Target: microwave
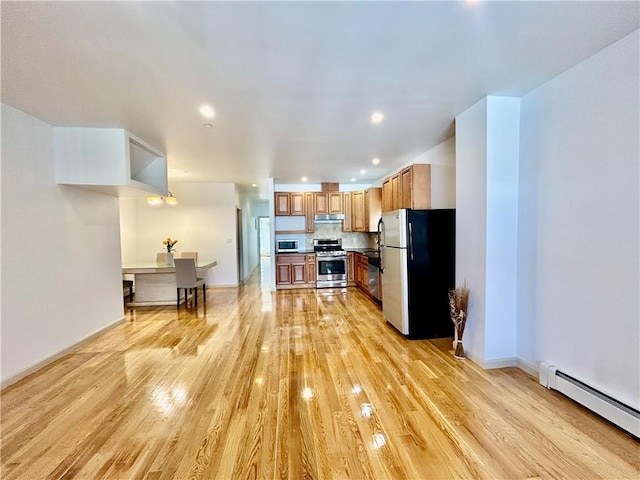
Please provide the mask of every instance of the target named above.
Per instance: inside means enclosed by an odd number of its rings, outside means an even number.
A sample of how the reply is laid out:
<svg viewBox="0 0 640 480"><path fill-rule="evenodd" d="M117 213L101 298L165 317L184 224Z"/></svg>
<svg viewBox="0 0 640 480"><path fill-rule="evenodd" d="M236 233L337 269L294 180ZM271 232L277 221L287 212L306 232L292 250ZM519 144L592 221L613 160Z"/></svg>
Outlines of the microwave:
<svg viewBox="0 0 640 480"><path fill-rule="evenodd" d="M276 249L278 253L289 252L299 252L299 244L298 240L276 240Z"/></svg>

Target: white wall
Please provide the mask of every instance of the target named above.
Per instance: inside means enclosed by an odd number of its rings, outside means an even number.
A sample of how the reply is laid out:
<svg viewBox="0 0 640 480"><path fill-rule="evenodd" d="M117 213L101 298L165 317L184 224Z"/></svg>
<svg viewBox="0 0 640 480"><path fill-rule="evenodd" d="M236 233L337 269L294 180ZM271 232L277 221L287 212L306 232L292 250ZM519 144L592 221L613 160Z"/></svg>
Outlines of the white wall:
<svg viewBox="0 0 640 480"><path fill-rule="evenodd" d="M122 251L126 253L126 258L134 263L138 261L155 261L156 253L163 251L162 241L168 237L180 240L176 247L177 251L198 251L200 260L217 260L218 265L207 271L207 285L212 286L237 286L236 225L236 198L235 185L231 183L172 183L169 188L179 202L174 207L164 204L157 206L148 205L145 198L121 199L120 205L122 236Z"/></svg>
<svg viewBox="0 0 640 480"><path fill-rule="evenodd" d="M485 362L495 362L501 359L513 359L516 355L517 238L518 183L520 118L520 98L498 97L487 97L487 156L486 259L486 309Z"/></svg>
<svg viewBox="0 0 640 480"><path fill-rule="evenodd" d="M529 363L547 361L636 408L640 408L639 215L639 131L639 35L638 30L523 97L522 110L519 224L517 349L519 356Z"/></svg>
<svg viewBox="0 0 640 480"><path fill-rule="evenodd" d="M498 97L487 97L456 117L457 182L456 284L466 284L470 289L470 304L465 339L469 356L486 367L512 364L516 356L516 287L518 172L520 100L516 98Z"/></svg>
<svg viewBox="0 0 640 480"><path fill-rule="evenodd" d="M3 382L8 381L85 338L123 318L122 279L117 198L73 187L60 186L55 183L53 155L53 127L35 118L2 103L2 181L2 315L1 374Z"/></svg>
<svg viewBox="0 0 640 480"><path fill-rule="evenodd" d="M242 220L243 224L242 228L243 240L243 279L246 280L253 271L259 265L259 250L258 239L259 235L257 218L261 213L267 211L266 202L259 202L252 190L236 186L236 198L237 208L242 209Z"/></svg>
<svg viewBox="0 0 640 480"><path fill-rule="evenodd" d="M456 117L456 284L466 284L470 288L469 309L468 318L463 338L465 349L469 355L483 361L485 353L486 240L487 172L486 166L487 131L487 101L484 99Z"/></svg>

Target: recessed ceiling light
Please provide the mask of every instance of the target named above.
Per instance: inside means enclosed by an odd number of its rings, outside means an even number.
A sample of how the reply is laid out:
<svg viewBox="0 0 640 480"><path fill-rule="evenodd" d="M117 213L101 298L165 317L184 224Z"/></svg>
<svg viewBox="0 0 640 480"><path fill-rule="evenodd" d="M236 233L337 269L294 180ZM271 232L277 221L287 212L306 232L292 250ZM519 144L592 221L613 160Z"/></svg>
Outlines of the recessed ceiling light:
<svg viewBox="0 0 640 480"><path fill-rule="evenodd" d="M199 110L202 116L206 118L212 118L215 116L215 112L213 108L211 106L207 105L202 105Z"/></svg>
<svg viewBox="0 0 640 480"><path fill-rule="evenodd" d="M380 159L379 158L375 158L373 159L372 160L372 164L377 165L380 163Z"/></svg>
<svg viewBox="0 0 640 480"><path fill-rule="evenodd" d="M206 123L202 126L205 126L203 127L209 129L213 127L213 125L209 123Z"/></svg>
<svg viewBox="0 0 640 480"><path fill-rule="evenodd" d="M352 177L351 180L351 182L355 182L357 179L354 177Z"/></svg>
<svg viewBox="0 0 640 480"><path fill-rule="evenodd" d="M362 175L366 174L366 170L365 169L361 169L360 172L361 176Z"/></svg>
<svg viewBox="0 0 640 480"><path fill-rule="evenodd" d="M382 112L378 111L374 112L373 112L371 116L371 121L373 124L377 124L381 123L384 119L384 115Z"/></svg>
<svg viewBox="0 0 640 480"><path fill-rule="evenodd" d="M258 186L254 183L250 185L254 188L255 188Z"/></svg>
<svg viewBox="0 0 640 480"><path fill-rule="evenodd" d="M301 177L301 181L303 182L307 182L308 180L308 178L306 176L302 176L304 177Z"/></svg>

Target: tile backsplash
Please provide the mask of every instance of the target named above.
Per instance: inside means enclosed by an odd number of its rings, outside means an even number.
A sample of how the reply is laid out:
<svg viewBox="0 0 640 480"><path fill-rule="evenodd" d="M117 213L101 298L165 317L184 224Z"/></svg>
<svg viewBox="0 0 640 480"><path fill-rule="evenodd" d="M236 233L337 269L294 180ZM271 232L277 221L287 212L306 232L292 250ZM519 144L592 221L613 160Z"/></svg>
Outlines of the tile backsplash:
<svg viewBox="0 0 640 480"><path fill-rule="evenodd" d="M342 223L331 223L323 224L319 223L315 225L315 232L312 234L306 234L304 248L312 251L314 238L320 239L341 238L343 247L346 248L376 248L376 233L364 233L342 232Z"/></svg>

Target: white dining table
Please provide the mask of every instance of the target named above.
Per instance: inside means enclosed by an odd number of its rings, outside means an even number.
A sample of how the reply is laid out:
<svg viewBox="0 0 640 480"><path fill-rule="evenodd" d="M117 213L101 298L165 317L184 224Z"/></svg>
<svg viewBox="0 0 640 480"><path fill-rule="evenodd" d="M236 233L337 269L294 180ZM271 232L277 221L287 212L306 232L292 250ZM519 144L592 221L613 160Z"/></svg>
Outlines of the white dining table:
<svg viewBox="0 0 640 480"><path fill-rule="evenodd" d="M174 265L166 265L153 262L139 262L121 266L123 274L130 274L134 276L134 289L135 293L133 302L129 302L128 305L135 306L175 305L177 300L175 269ZM216 266L217 260L201 260L196 263L197 276L204 279L207 270Z"/></svg>

